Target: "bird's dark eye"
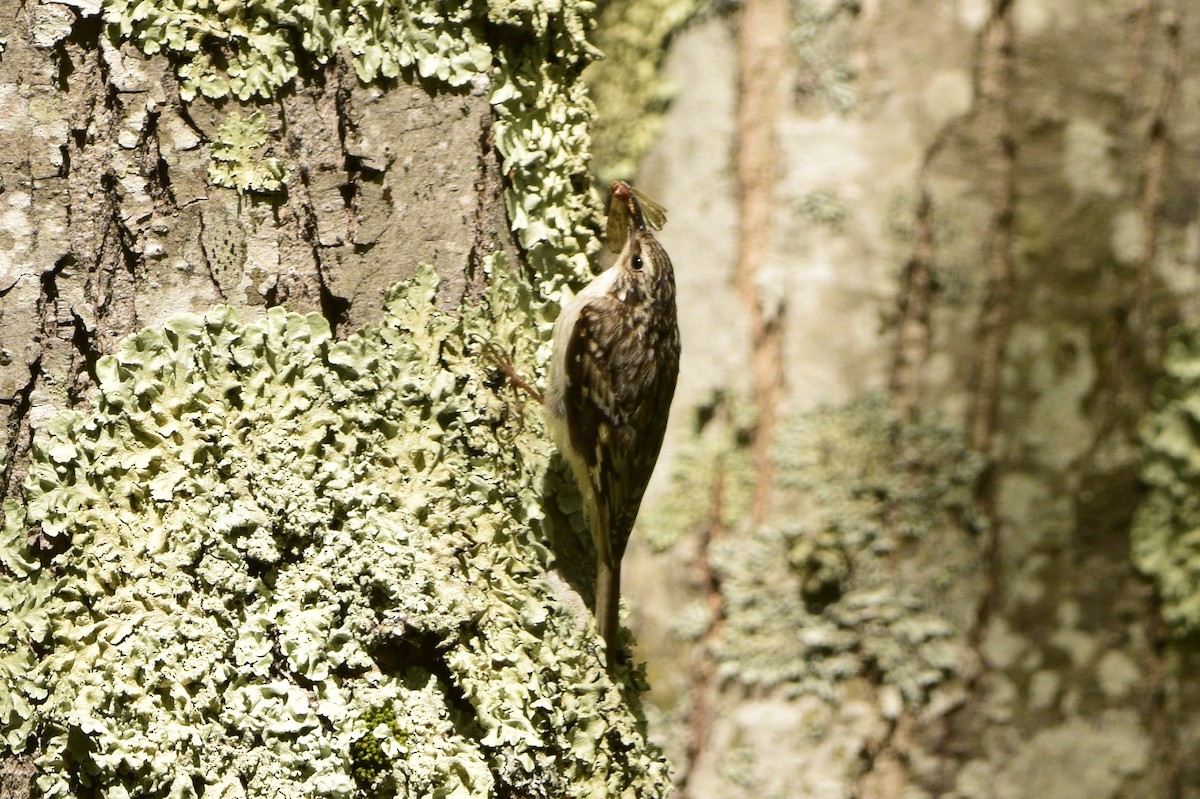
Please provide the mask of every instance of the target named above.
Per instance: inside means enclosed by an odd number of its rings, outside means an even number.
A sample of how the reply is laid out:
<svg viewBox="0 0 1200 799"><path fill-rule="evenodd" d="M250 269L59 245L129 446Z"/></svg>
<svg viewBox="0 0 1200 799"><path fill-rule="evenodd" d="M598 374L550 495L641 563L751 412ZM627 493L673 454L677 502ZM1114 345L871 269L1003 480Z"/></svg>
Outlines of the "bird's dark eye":
<svg viewBox="0 0 1200 799"><path fill-rule="evenodd" d="M643 267L643 258L639 255L633 255L631 262L631 267L637 271L641 271Z"/></svg>

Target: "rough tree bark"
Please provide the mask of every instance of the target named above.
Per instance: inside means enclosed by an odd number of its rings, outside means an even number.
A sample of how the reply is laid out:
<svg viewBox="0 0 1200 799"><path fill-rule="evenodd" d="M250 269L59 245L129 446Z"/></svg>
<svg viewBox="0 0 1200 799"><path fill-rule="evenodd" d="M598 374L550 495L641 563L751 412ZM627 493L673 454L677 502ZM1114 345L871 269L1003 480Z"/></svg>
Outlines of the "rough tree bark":
<svg viewBox="0 0 1200 799"><path fill-rule="evenodd" d="M537 411L504 380L502 362L536 380L560 293L589 272L600 219L587 172L590 105L578 75L595 53L586 40L591 4L451 3L57 3L4 1L0 82L0 558L0 794L139 796L371 795L538 796L663 795L669 787L665 760L645 738L633 669L608 674L583 599L591 589L553 554L581 528L578 502L550 459Z"/></svg>

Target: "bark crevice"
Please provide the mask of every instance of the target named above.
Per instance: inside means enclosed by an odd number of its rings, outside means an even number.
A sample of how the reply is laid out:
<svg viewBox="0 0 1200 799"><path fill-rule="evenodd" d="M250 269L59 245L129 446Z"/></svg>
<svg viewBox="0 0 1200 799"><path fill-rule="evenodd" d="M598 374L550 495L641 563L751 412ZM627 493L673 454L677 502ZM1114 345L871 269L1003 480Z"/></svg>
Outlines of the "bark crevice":
<svg viewBox="0 0 1200 799"><path fill-rule="evenodd" d="M720 575L712 563L711 554L713 545L725 536L724 515L725 473L723 468L719 463L714 470L709 513L699 544L696 567L708 613L708 623L698 642L695 659L690 678L690 692L692 704L688 715L686 757L679 785L681 796L687 799L691 796L688 788L689 778L694 774L705 755L712 726L713 704L717 674L715 648L720 638L724 620L724 613Z"/></svg>
<svg viewBox="0 0 1200 799"><path fill-rule="evenodd" d="M912 255L905 266L900 294L900 320L897 328L895 348L889 384L893 410L901 417L910 421L916 418L920 408L923 372L928 358L931 334L930 321L932 303L936 288L933 276L936 254L934 209L929 191L925 184L924 167L918 182L919 195L916 218L916 240Z"/></svg>
<svg viewBox="0 0 1200 799"><path fill-rule="evenodd" d="M1013 116L1015 59L1014 54L1015 27L1011 15L1011 2L996 0L979 38L975 79L976 113L972 122L980 132L985 154L982 163L992 166L981 178L989 188L991 210L985 237L983 263L986 271L983 301L974 338L978 342L969 385L971 401L967 423L967 445L988 459L995 457L994 442L1002 390L1002 368L1011 326L1014 298L1014 231L1016 215L1016 149ZM980 592L977 618L967 637L981 664L985 661L981 653L990 622L1000 606L1003 582L999 531L992 525L982 542L984 587ZM997 475L995 463L989 465L979 482L979 507L986 518L995 518ZM986 669L981 668L970 678L969 694L979 695Z"/></svg>
<svg viewBox="0 0 1200 799"><path fill-rule="evenodd" d="M0 460L0 499L12 498L22 502L24 498L23 482L28 466L27 454L32 442L32 430L29 424L29 414L31 410L33 394L42 376L42 360L39 356L31 365L28 380L14 392L11 397L0 398L0 407L7 406L11 408L6 423L6 441L4 449L6 457Z"/></svg>
<svg viewBox="0 0 1200 799"><path fill-rule="evenodd" d="M752 447L755 466L755 494L750 516L753 525L762 522L767 514L773 473L771 451L784 384L782 336L786 308L781 300L773 304L762 292L762 271L770 253L774 211L774 189L777 176L777 130L781 113L781 94L784 90L790 30L790 6L783 0L748 0L743 8L738 46L740 71L737 116L738 143L735 159L740 192L739 247L735 283L749 323L751 349L750 358L757 418Z"/></svg>

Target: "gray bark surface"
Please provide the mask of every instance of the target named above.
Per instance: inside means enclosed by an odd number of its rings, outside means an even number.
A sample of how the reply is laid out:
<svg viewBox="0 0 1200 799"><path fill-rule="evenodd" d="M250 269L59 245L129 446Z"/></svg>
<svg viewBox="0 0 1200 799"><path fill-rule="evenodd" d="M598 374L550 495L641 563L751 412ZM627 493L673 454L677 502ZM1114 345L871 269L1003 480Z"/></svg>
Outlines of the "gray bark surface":
<svg viewBox="0 0 1200 799"><path fill-rule="evenodd" d="M1153 587L1132 565L1129 529L1140 500L1138 425L1149 409L1169 326L1198 317L1196 172L1200 122L1188 65L1200 57L1200 16L1183 2L836 3L801 1L788 8L787 60L769 127L775 149L770 221L752 230L770 241L756 263L749 312L743 274L747 183L736 159L747 89L746 37L778 35L755 1L728 17L706 17L675 39L666 71L679 90L643 168L641 186L672 212L661 238L677 265L684 358L669 453L626 582L664 740L690 797L1054 797L1199 796L1194 641L1172 637L1161 619ZM957 443L933 459L986 457L987 467L970 479L979 528L944 519L922 538L911 538L904 503L882 492L870 545L897 546L879 560L845 532L845 491L887 483L873 472L886 435L905 436L924 418L955 432ZM878 660L868 620L848 627L845 674L815 674L828 653L803 643L847 611L846 599L874 585L915 623L931 614L947 626L953 662L915 702L903 690L905 671ZM806 621L778 653L780 673L763 680L738 635L747 619L746 569L806 584L829 573L832 552L843 561L833 605L799 607ZM780 329L777 383L764 389L754 364L767 353L753 315L766 313ZM755 424L765 413L780 416L770 441L772 473L753 465ZM882 398L897 426L862 434L863 396ZM781 613L793 607L759 584L753 601ZM942 478L917 471L914 498ZM775 564L800 551L818 553L778 571ZM765 473L769 498L754 521ZM885 465L896 476L911 468L899 459Z"/></svg>

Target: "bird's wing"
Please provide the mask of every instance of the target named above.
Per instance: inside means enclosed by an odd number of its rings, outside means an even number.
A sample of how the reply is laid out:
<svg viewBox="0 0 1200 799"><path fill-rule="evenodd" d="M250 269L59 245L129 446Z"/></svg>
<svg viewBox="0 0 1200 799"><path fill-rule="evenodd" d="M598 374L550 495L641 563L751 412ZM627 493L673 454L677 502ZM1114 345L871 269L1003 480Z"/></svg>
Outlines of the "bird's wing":
<svg viewBox="0 0 1200 799"><path fill-rule="evenodd" d="M567 347L565 406L572 447L584 458L599 508L607 522L609 541L597 543L611 545L611 556L620 560L660 449L677 372L678 352L638 353L642 344L624 323L625 316L615 298L600 297L581 308ZM652 380L649 376L666 367L670 380Z"/></svg>

